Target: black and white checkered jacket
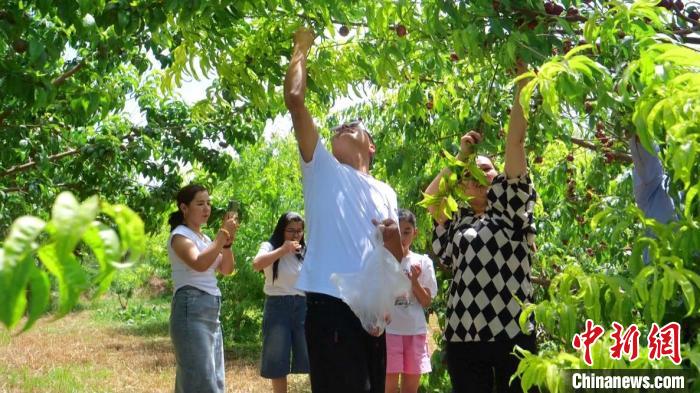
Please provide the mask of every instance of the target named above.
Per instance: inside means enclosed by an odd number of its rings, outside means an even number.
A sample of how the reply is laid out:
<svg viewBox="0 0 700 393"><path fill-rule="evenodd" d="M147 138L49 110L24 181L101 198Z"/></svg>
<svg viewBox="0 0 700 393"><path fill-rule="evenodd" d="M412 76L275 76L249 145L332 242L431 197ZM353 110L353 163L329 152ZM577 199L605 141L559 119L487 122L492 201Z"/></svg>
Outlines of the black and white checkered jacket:
<svg viewBox="0 0 700 393"><path fill-rule="evenodd" d="M522 308L519 302L531 301L533 291L531 281L531 250L529 246L534 239L533 211L536 199L536 194L529 176L525 175L510 180L500 173L494 180L488 190L488 207L483 215L477 217L468 206L461 207L452 220L440 225L436 224L433 233L433 249L442 262L452 268L453 279L450 285L446 317L445 339L450 342L499 341L512 339L522 333L517 322Z"/></svg>

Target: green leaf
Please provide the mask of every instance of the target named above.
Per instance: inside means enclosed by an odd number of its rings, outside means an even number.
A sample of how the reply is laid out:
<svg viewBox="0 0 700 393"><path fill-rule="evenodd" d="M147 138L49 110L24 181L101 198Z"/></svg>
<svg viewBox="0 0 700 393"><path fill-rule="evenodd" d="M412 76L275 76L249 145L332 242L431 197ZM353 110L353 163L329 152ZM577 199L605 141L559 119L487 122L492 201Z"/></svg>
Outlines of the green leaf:
<svg viewBox="0 0 700 393"><path fill-rule="evenodd" d="M444 176L440 178L438 185L438 189L440 194L446 194L448 191L448 187L446 178Z"/></svg>
<svg viewBox="0 0 700 393"><path fill-rule="evenodd" d="M600 320L601 309L600 296L600 289L597 281L595 276L580 280L582 287L584 291L584 306L587 312L587 315L591 317L594 320Z"/></svg>
<svg viewBox="0 0 700 393"><path fill-rule="evenodd" d="M525 334L529 333L529 321L530 315L534 312L536 308L536 304L526 304L523 308L519 317L519 324L521 331Z"/></svg>
<svg viewBox="0 0 700 393"><path fill-rule="evenodd" d="M447 207L450 213L448 216L449 217L453 216L452 215L451 213L455 212L458 210L458 206L456 201L455 200L452 196L448 196L447 199Z"/></svg>
<svg viewBox="0 0 700 393"><path fill-rule="evenodd" d="M664 270L666 274L670 276L679 286L684 297L688 310L685 316L688 317L692 315L695 310L695 290L689 278L682 274L681 272L665 267Z"/></svg>
<svg viewBox="0 0 700 393"><path fill-rule="evenodd" d="M549 364L546 369L546 385L550 392L559 392L560 387L562 384L563 374L556 364ZM526 389L522 391L527 391Z"/></svg>
<svg viewBox="0 0 700 393"><path fill-rule="evenodd" d="M23 332L29 330L40 316L45 312L48 307L50 299L50 283L48 275L44 271L40 270L32 265L29 281L29 299L27 320L23 328Z"/></svg>
<svg viewBox="0 0 700 393"><path fill-rule="evenodd" d="M565 303L561 303L559 309L558 317L560 329L559 333L561 337L572 337L576 332L576 315L574 307L570 305Z"/></svg>
<svg viewBox="0 0 700 393"><path fill-rule="evenodd" d="M657 280L653 282L648 306L652 320L657 321L661 321L665 310L665 302L663 298L663 283Z"/></svg>
<svg viewBox="0 0 700 393"><path fill-rule="evenodd" d="M610 213L610 209L604 209L593 216L590 221L590 225L592 230L595 231L598 227L601 222L606 222L608 218L613 217Z"/></svg>
<svg viewBox="0 0 700 393"><path fill-rule="evenodd" d="M29 42L29 46L28 50L30 63L36 63L44 52L46 48L43 43L32 38Z"/></svg>
<svg viewBox="0 0 700 393"><path fill-rule="evenodd" d="M515 78L514 78L512 82L513 84L517 84L519 81L532 78L535 78L537 74L533 71L528 71L524 73L519 75ZM532 81L527 83L529 84L533 82ZM528 100L529 101L524 101L526 102L530 101Z"/></svg>
<svg viewBox="0 0 700 393"><path fill-rule="evenodd" d="M121 242L121 249L123 253L129 250L128 261L126 264L113 264L118 267L125 267L134 262L138 261L145 249L145 233L144 224L140 217L132 210L126 206L122 205L112 205L103 201L102 206L102 211L113 219L117 225L119 235Z"/></svg>
<svg viewBox="0 0 700 393"><path fill-rule="evenodd" d="M59 255L56 243L50 243L41 247L38 252L39 257L46 268L56 277L59 289L59 300L58 315L62 316L68 313L77 303L80 293L89 287L89 281L86 273L82 268L80 264L72 253L60 256Z"/></svg>
<svg viewBox="0 0 700 393"><path fill-rule="evenodd" d="M519 104L521 105L523 114L527 120L529 119L530 111L529 107L531 98L535 87L537 87L539 78L532 78L521 90Z"/></svg>
<svg viewBox="0 0 700 393"><path fill-rule="evenodd" d="M480 185L484 186L489 184L487 179L483 171L476 164L476 160L469 160L467 163L468 170L471 177L475 179Z"/></svg>
<svg viewBox="0 0 700 393"><path fill-rule="evenodd" d="M62 258L72 253L88 226L95 218L99 211L98 197L91 197L81 204L77 200L70 192L63 192L57 198L52 210L52 218L48 225L53 238L56 244L56 251L59 257Z"/></svg>
<svg viewBox="0 0 700 393"><path fill-rule="evenodd" d="M685 210L685 216L689 221L695 213L692 208L694 199L700 194L700 184L696 184L695 186L691 187L688 191L686 195L685 202L686 209Z"/></svg>
<svg viewBox="0 0 700 393"><path fill-rule="evenodd" d="M564 55L564 58L568 60L569 59L576 55L580 52L593 48L593 45L589 44L585 44L583 45L579 45L571 49L568 53Z"/></svg>
<svg viewBox="0 0 700 393"><path fill-rule="evenodd" d="M648 278L653 274L655 270L653 266L648 266L643 269L635 276L633 284L640 302L642 306L648 303L649 299L648 282Z"/></svg>
<svg viewBox="0 0 700 393"><path fill-rule="evenodd" d="M93 281L99 285L99 289L96 295L102 294L109 288L110 280L121 257L120 242L117 233L112 229L98 222L93 222L89 229L83 234L83 240L92 250L100 266L100 271Z"/></svg>
<svg viewBox="0 0 700 393"><path fill-rule="evenodd" d="M5 240L0 257L0 301L0 321L9 328L13 327L19 320L24 313L26 306L25 288L29 279L34 260L31 256L37 247L36 240L45 227L45 222L35 217L24 216L17 219L12 225L8 236Z"/></svg>
<svg viewBox="0 0 700 393"><path fill-rule="evenodd" d="M483 112L481 115L481 117L485 123L489 125L494 126L498 125L497 121L488 113L487 112Z"/></svg>

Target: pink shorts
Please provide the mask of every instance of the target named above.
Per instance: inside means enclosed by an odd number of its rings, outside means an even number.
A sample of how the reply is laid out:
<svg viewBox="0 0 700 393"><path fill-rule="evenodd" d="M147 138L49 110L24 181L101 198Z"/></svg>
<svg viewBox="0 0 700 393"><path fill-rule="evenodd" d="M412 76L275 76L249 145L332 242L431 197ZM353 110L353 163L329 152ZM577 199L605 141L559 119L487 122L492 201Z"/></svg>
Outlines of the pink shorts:
<svg viewBox="0 0 700 393"><path fill-rule="evenodd" d="M386 333L387 362L387 374L395 374L399 373L412 374L422 374L431 372L430 357L428 351L426 336L425 334L419 335L397 335Z"/></svg>

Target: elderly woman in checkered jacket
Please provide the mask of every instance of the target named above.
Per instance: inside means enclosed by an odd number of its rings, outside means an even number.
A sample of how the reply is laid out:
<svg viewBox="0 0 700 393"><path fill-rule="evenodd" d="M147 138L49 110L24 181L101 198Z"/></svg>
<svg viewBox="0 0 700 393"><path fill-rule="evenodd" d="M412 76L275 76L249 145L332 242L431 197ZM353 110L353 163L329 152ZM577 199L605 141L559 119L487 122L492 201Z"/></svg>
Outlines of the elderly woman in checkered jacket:
<svg viewBox="0 0 700 393"><path fill-rule="evenodd" d="M443 216L436 219L433 236L433 248L442 262L451 267L453 274L447 305L445 335L448 370L455 392L492 392L495 383L497 392L520 392L520 380L509 382L518 365L518 360L512 353L516 345L531 351L536 351L534 328L531 322L529 335L521 332L518 322L522 302L530 301L532 296L531 271L531 246L534 235L532 210L535 202L535 192L528 174L525 150L525 141L527 124L519 100L519 93L526 81L522 80L516 87L506 143L504 173L499 174L489 158L480 155L476 159L477 166L483 171L490 184L484 187L473 181L463 183L465 194L471 197L468 204L463 202L451 221ZM480 142L482 135L472 130L461 138L460 158L468 157L473 145ZM440 178L450 172L446 167L426 189L426 194L434 194L438 192ZM519 75L526 70L526 66L519 62L517 69Z"/></svg>

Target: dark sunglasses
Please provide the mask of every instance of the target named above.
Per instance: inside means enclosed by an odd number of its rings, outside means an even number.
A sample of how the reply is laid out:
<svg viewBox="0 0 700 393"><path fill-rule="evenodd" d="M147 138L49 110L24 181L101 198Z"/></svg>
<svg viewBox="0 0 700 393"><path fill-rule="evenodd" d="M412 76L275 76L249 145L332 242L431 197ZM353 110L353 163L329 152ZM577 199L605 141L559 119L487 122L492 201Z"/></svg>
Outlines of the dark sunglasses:
<svg viewBox="0 0 700 393"><path fill-rule="evenodd" d="M361 119L357 119L350 122L344 123L338 126L331 128L332 133L337 133L345 130L352 129L356 129L365 132L368 136L371 142L374 143L372 135L367 129L364 125L363 121Z"/></svg>
<svg viewBox="0 0 700 393"><path fill-rule="evenodd" d="M367 131L362 121L358 119L350 122L344 123L335 127L331 128L331 131L334 133L348 129L358 129L367 132Z"/></svg>

